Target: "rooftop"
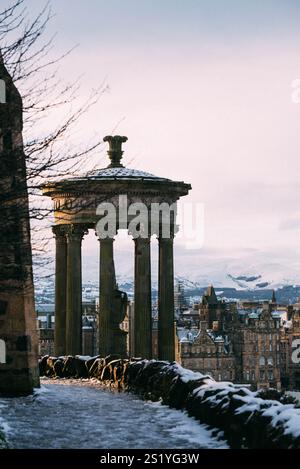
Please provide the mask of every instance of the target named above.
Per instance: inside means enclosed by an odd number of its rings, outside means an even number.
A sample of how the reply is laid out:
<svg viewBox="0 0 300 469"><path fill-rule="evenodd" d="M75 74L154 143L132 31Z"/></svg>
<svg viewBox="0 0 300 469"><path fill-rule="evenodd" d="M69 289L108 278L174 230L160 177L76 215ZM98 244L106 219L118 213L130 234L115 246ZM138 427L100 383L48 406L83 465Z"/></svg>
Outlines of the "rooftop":
<svg viewBox="0 0 300 469"><path fill-rule="evenodd" d="M169 179L158 177L150 173L143 171L129 168L121 167L108 167L101 169L93 170L86 174L86 178L91 179L114 179L125 178L127 179L136 178L152 180L169 180Z"/></svg>
<svg viewBox="0 0 300 469"><path fill-rule="evenodd" d="M46 183L41 186L45 194L50 196L58 191L65 190L72 191L88 189L92 191L107 190L117 181L125 191L129 187L134 188L132 182L137 183L140 191L144 186L153 190L161 190L161 187L167 188L179 196L186 195L192 186L181 181L172 181L170 178L160 177L142 170L124 167L121 161L123 153L122 144L127 141L127 137L118 135L114 136L106 136L103 141L109 143L108 155L110 163L106 168L94 169L84 174Z"/></svg>

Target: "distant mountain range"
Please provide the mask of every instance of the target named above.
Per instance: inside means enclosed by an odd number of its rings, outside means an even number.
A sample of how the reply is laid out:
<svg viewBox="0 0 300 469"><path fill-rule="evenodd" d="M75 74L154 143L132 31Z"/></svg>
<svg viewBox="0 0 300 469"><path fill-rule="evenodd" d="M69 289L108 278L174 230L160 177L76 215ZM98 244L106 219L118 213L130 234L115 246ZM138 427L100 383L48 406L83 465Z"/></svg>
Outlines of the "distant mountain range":
<svg viewBox="0 0 300 469"><path fill-rule="evenodd" d="M250 251L245 254L237 252L228 258L214 252L178 249L175 255L175 277L177 281L182 281L188 296L200 296L208 285L213 284L220 297L236 299L270 300L274 288L278 302L285 303L295 303L300 298L300 258L286 251L281 257L279 253L268 253L262 254ZM134 270L132 250L128 251L115 249L117 280L120 288L133 295L133 274ZM98 256L85 254L83 258L83 282L90 281L97 286L99 263ZM158 290L157 257L152 262L152 287L154 292Z"/></svg>
<svg viewBox="0 0 300 469"><path fill-rule="evenodd" d="M273 288L268 287L268 282L259 281L254 288L252 283L261 279L261 277L241 278L241 276L236 279L232 276L230 276L233 282L236 282L236 287L232 286L222 287L216 287L216 293L218 297L230 300L243 300L258 301L271 300ZM300 285L281 285L275 289L277 302L283 304L293 304L297 302L300 297ZM198 282L177 275L174 280L178 282L180 281L184 287L186 297L201 297L205 291L208 285L204 285ZM132 295L134 290L134 284L133 279L121 279L119 276L118 281L118 285L120 289ZM152 282L152 286L154 295L157 295L157 282ZM247 288L249 283L251 288Z"/></svg>

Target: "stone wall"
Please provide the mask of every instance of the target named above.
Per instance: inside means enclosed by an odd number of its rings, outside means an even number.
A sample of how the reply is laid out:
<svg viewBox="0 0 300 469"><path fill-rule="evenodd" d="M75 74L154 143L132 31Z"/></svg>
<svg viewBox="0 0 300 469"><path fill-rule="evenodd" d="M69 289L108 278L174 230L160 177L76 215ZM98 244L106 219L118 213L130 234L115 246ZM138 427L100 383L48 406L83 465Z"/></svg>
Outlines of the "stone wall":
<svg viewBox="0 0 300 469"><path fill-rule="evenodd" d="M216 382L210 377L183 368L175 362L170 362L152 360L124 359L112 355L106 358L96 357L53 357L45 356L40 361L40 375L52 378L94 378L111 387L136 393L144 399L159 400L164 404L174 408L184 410L201 422L223 431L226 438L232 448L300 448L300 409L295 408L294 404L282 404L282 394L275 390L252 392L246 388L235 385L229 382Z"/></svg>
<svg viewBox="0 0 300 469"><path fill-rule="evenodd" d="M0 394L9 395L17 395L31 393L34 387L39 386L37 361L38 345L35 314L29 215L28 194L26 176L26 160L23 147L22 135L23 123L23 106L21 97L0 56L0 79L4 81L6 93L6 103L0 103L0 268L0 339L4 345L4 352L0 358Z"/></svg>

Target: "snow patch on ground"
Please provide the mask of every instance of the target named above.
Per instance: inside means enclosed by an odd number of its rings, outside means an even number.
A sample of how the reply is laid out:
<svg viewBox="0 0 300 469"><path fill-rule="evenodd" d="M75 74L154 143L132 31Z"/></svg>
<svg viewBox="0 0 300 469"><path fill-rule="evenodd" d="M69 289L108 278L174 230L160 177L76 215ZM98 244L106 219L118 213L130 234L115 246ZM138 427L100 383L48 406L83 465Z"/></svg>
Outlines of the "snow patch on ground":
<svg viewBox="0 0 300 469"><path fill-rule="evenodd" d="M160 448L164 449L173 448L227 448L227 443L212 436L212 431L192 418L188 417L186 413L164 406L159 403L146 402L131 394L112 392L105 389L93 381L79 380L70 384L70 380L56 380L50 383L43 379L43 386L33 395L20 398L6 398L0 399L0 415L5 425L8 442L13 448L102 448L106 449L115 448Z"/></svg>
<svg viewBox="0 0 300 469"><path fill-rule="evenodd" d="M204 443L206 448L223 449L229 449L227 444L223 439L217 440L212 435L213 431L207 425L201 424L194 418L189 416L187 412L173 409L171 409L167 406L163 405L159 402L146 401L145 405L156 409L157 416L159 416L166 424L166 431L173 437L182 439L193 445L198 445L200 440Z"/></svg>

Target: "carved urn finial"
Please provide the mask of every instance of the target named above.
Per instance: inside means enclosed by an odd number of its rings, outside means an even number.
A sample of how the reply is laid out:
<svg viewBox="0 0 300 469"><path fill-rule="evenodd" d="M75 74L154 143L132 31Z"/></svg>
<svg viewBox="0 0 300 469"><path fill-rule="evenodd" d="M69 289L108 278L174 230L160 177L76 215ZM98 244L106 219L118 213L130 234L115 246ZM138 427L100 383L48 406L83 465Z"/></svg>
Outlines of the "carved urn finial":
<svg viewBox="0 0 300 469"><path fill-rule="evenodd" d="M103 141L109 143L109 148L108 152L107 152L111 161L110 165L107 167L124 167L121 163L122 156L123 154L122 147L122 143L124 143L129 139L127 138L128 137L116 135L118 136L108 136L104 137Z"/></svg>

